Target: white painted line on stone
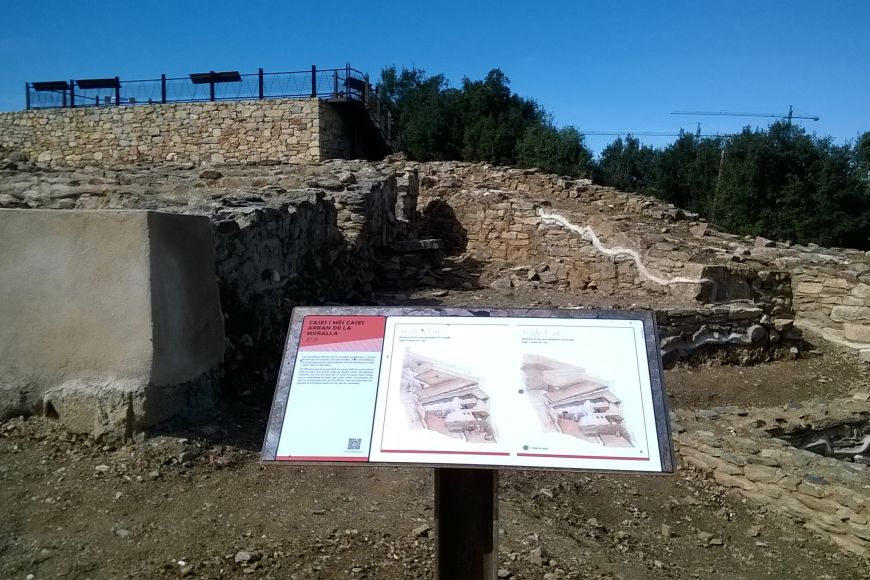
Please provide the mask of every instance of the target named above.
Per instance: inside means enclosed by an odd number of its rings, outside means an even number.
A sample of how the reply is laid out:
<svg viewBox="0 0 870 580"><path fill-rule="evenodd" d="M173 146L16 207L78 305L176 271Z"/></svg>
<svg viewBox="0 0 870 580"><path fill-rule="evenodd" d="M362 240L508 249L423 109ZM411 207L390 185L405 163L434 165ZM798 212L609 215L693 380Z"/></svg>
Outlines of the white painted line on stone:
<svg viewBox="0 0 870 580"><path fill-rule="evenodd" d="M620 247L609 248L604 245L590 226L579 226L571 222L562 215L539 208L537 212L545 223L559 226L578 235L583 239L591 242L594 248L603 254L609 256L626 255L632 258L639 272L643 278L663 286L669 286L675 284L716 284L713 280L706 278L674 277L666 278L656 275L645 266L639 253L633 249Z"/></svg>

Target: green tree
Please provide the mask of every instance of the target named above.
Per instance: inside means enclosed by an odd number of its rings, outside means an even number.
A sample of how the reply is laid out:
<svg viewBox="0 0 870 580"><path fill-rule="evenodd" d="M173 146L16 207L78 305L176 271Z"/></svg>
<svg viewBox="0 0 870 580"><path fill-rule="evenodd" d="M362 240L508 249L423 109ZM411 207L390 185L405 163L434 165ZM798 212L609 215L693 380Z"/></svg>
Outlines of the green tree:
<svg viewBox="0 0 870 580"><path fill-rule="evenodd" d="M591 153L585 144L583 135L573 127L566 127L558 130L552 124L540 124L528 127L518 145L518 165L522 167L537 167L546 172L569 176L583 176L588 175L592 160Z"/></svg>
<svg viewBox="0 0 870 580"><path fill-rule="evenodd" d="M461 106L462 123L464 127L462 158L469 161L480 161L503 165L512 165L518 163L517 145L528 127L543 124L544 116L539 106L533 101L525 99L511 93L508 79L500 69L492 69L482 81L473 81L467 78L463 79Z"/></svg>
<svg viewBox="0 0 870 580"><path fill-rule="evenodd" d="M808 135L804 129L785 121L778 121L763 129L744 128L741 133L726 138L704 139L684 133L662 151L644 147L635 138L617 139L606 148L593 169L596 182L625 190L651 194L701 214L722 229L738 234L759 235L803 243L814 242L822 245L870 248L870 132L862 134L853 146L837 146L829 139Z"/></svg>
<svg viewBox="0 0 870 580"><path fill-rule="evenodd" d="M855 145L853 154L855 166L858 173L858 177L870 186L870 131L863 133L858 139Z"/></svg>
<svg viewBox="0 0 870 580"><path fill-rule="evenodd" d="M543 109L535 102L512 93L508 79L500 69L493 69L480 81L464 78L460 89L450 88L442 74L428 77L423 70L389 67L382 70L378 91L382 105L390 110L405 152L410 158L423 161L453 159L505 165L532 165L573 176L581 174L592 159L581 135L573 128L559 130L554 128Z"/></svg>
<svg viewBox="0 0 870 580"><path fill-rule="evenodd" d="M625 139L618 137L602 151L601 155L593 170L593 179L598 183L631 192L645 192L652 182L658 153L651 147L641 145L639 140L628 134Z"/></svg>
<svg viewBox="0 0 870 580"><path fill-rule="evenodd" d="M423 70L403 68L399 73L394 66L382 70L378 91L382 105L390 109L404 149L411 158L423 161L457 159L461 145L461 135L457 126L459 109L456 90L450 90L443 75L428 77Z"/></svg>
<svg viewBox="0 0 870 580"><path fill-rule="evenodd" d="M655 195L673 203L679 207L704 214L712 213L713 197L722 157L722 139L703 139L689 133L681 133L675 142L662 150L655 158L653 183L645 192Z"/></svg>
<svg viewBox="0 0 870 580"><path fill-rule="evenodd" d="M831 246L867 247L870 220L870 193L855 162L856 154L849 146L836 146L830 140L808 135L804 129L784 121L778 121L766 129L746 130L730 139L726 147L721 182L715 194L716 203L711 212L715 223L734 233L758 235Z"/></svg>

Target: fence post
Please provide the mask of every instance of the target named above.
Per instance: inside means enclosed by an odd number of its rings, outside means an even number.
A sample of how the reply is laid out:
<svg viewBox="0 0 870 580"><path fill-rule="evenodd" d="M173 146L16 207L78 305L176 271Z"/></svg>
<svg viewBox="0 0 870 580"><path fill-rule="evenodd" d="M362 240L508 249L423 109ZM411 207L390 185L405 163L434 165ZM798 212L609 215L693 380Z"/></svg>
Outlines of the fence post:
<svg viewBox="0 0 870 580"><path fill-rule="evenodd" d="M165 74L161 74L161 103L166 103L167 101L166 80L166 76Z"/></svg>
<svg viewBox="0 0 870 580"><path fill-rule="evenodd" d="M69 91L70 97L70 108L74 108L75 106L75 94L74 85L75 81L71 79L70 83L70 87Z"/></svg>
<svg viewBox="0 0 870 580"><path fill-rule="evenodd" d="M339 94L339 88L338 71L334 69L334 83L333 96L334 98L338 98Z"/></svg>
<svg viewBox="0 0 870 580"><path fill-rule="evenodd" d="M26 110L30 110L30 85L29 83L25 83L25 94Z"/></svg>
<svg viewBox="0 0 870 580"><path fill-rule="evenodd" d="M264 71L262 67L258 69L258 96L260 100L264 99Z"/></svg>
<svg viewBox="0 0 870 580"><path fill-rule="evenodd" d="M115 90L115 97L116 105L120 105L121 103L120 88L120 79L116 75L115 79L116 83Z"/></svg>
<svg viewBox="0 0 870 580"><path fill-rule="evenodd" d="M313 98L317 96L316 65L312 65L311 70L311 97Z"/></svg>
<svg viewBox="0 0 870 580"><path fill-rule="evenodd" d="M215 75L214 71L210 71L209 75L210 95L210 101L215 101Z"/></svg>
<svg viewBox="0 0 870 580"><path fill-rule="evenodd" d="M369 97L370 91L369 78L367 73L364 77L365 81L364 88L364 96L363 100L365 105L368 106L369 104Z"/></svg>

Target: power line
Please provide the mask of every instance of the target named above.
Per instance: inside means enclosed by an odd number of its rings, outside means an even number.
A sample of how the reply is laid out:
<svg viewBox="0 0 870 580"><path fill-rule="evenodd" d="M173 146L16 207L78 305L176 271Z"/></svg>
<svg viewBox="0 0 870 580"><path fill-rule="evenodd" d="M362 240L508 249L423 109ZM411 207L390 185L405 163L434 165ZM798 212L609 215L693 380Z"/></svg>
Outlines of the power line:
<svg viewBox="0 0 870 580"><path fill-rule="evenodd" d="M786 115L771 113L734 112L722 111L674 111L670 114L677 115L691 115L714 116L758 117L786 119L790 121L793 119L802 119L816 121L820 120L820 116L812 116L794 115L792 106L790 106L789 111Z"/></svg>

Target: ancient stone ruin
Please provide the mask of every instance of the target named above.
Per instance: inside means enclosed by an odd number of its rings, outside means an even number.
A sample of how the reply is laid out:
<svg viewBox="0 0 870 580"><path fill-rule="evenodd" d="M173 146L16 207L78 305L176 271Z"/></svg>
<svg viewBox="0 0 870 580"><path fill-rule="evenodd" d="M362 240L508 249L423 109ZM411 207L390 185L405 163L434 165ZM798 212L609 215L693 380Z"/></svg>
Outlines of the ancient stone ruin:
<svg viewBox="0 0 870 580"><path fill-rule="evenodd" d="M656 312L664 364L750 364L801 355L812 341L827 340L853 349L856 356L870 356L870 256L860 251L751 239L719 232L695 215L658 200L535 171L452 162L417 163L395 156L378 162L327 158L352 156L337 121L318 100L175 106L0 114L0 339L0 411L4 415L47 414L73 430L105 439L131 437L165 420L205 412L218 395L222 377L244 375L273 384L292 306L328 303L366 304L427 287L433 304L448 293L467 297L470 308L477 289L488 288L525 306L549 306L548 293L559 293L561 307L650 308ZM868 401L849 399L782 411L729 408L676 415L676 437L683 462L708 472L722 485L792 517L850 551L870 556L870 495L867 490ZM593 384L597 398L584 407L618 428L618 401L606 400L606 383Z"/></svg>

